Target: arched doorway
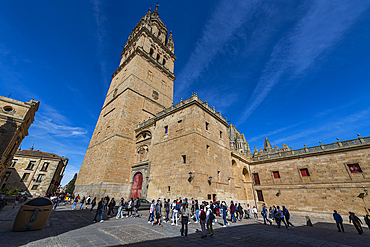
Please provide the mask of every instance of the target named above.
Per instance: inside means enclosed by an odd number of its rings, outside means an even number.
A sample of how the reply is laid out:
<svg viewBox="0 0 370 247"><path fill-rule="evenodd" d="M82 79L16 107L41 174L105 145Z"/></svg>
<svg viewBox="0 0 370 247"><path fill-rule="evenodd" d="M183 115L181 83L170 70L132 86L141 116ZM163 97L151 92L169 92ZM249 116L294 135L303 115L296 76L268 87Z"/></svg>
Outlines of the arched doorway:
<svg viewBox="0 0 370 247"><path fill-rule="evenodd" d="M136 173L133 179L132 187L131 192L131 198L141 198L141 194L142 188L143 177L142 173L138 172L139 173Z"/></svg>

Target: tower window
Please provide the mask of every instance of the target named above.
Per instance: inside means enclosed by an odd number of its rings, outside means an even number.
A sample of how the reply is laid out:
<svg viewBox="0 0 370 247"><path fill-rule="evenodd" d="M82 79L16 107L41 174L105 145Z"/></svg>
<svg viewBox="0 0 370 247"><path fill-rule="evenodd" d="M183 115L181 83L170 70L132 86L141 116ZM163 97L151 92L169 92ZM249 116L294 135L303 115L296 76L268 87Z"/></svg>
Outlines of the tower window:
<svg viewBox="0 0 370 247"><path fill-rule="evenodd" d="M349 164L347 165L351 173L361 173L362 171L359 165L357 164Z"/></svg>
<svg viewBox="0 0 370 247"><path fill-rule="evenodd" d="M309 176L310 176L310 175L307 168L302 168L304 169L300 169L300 172L302 177Z"/></svg>
<svg viewBox="0 0 370 247"><path fill-rule="evenodd" d="M210 123L206 122L206 130L209 130L209 124Z"/></svg>
<svg viewBox="0 0 370 247"><path fill-rule="evenodd" d="M159 61L160 57L160 56L161 55L157 54L156 60Z"/></svg>
<svg viewBox="0 0 370 247"><path fill-rule="evenodd" d="M208 156L210 153L210 146L208 144L206 147L206 152Z"/></svg>
<svg viewBox="0 0 370 247"><path fill-rule="evenodd" d="M170 192L171 186L168 186L168 192Z"/></svg>
<svg viewBox="0 0 370 247"><path fill-rule="evenodd" d="M273 177L276 178L280 178L280 176L279 171L273 171Z"/></svg>
<svg viewBox="0 0 370 247"><path fill-rule="evenodd" d="M37 190L38 186L39 185L33 185L32 189L30 190Z"/></svg>
<svg viewBox="0 0 370 247"><path fill-rule="evenodd" d="M166 61L164 58L162 63L164 67L164 64L165 66Z"/></svg>
<svg viewBox="0 0 370 247"><path fill-rule="evenodd" d="M186 155L182 155L182 160L183 164L186 164Z"/></svg>
<svg viewBox="0 0 370 247"><path fill-rule="evenodd" d="M166 126L164 127L165 131L165 134L168 134L168 126Z"/></svg>
<svg viewBox="0 0 370 247"><path fill-rule="evenodd" d="M222 131L220 131L220 138L222 138Z"/></svg>
<svg viewBox="0 0 370 247"><path fill-rule="evenodd" d="M260 183L259 177L258 173L253 173L254 181L255 184L259 185Z"/></svg>
<svg viewBox="0 0 370 247"><path fill-rule="evenodd" d="M151 57L152 55L153 57L154 50L151 48L149 53Z"/></svg>

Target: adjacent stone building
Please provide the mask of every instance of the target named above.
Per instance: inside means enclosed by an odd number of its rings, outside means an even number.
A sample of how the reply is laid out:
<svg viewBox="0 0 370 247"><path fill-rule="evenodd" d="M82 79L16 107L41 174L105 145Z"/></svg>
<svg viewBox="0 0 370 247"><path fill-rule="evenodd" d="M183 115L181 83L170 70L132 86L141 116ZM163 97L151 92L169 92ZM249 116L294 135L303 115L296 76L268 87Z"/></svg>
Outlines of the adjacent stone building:
<svg viewBox="0 0 370 247"><path fill-rule="evenodd" d="M68 159L55 154L43 152L38 150L33 152L33 147L29 150L19 150L15 154L10 167L6 171L4 178L4 182L1 189L11 190L16 188L20 191L26 191L35 196L42 196L48 193L56 192L62 178L65 169L68 163Z"/></svg>
<svg viewBox="0 0 370 247"><path fill-rule="evenodd" d="M248 203L261 208L262 203L281 205L285 204L290 210L298 215L308 215L327 219L331 217L331 211L335 208L344 212L351 210L363 215L365 203L370 206L367 191L370 187L370 138L364 138L298 150L293 150L284 144L283 148L272 148L266 137L264 150L252 152L244 135L223 116L194 93L188 98L173 105L174 67L175 58L173 37L161 20L157 8L153 12L149 10L132 31L121 54L121 61L119 67L115 72L77 179L75 186L75 193L99 197L106 195L117 198L121 197L128 198L136 197L149 198L196 198L200 200L234 200L244 205Z"/></svg>
<svg viewBox="0 0 370 247"><path fill-rule="evenodd" d="M33 123L35 114L39 107L39 102L32 99L28 102L24 102L1 96L0 97L0 178L2 178L5 174L6 169L10 166L13 157L24 137L28 135L28 130L31 124ZM2 182L0 179L0 187L2 186Z"/></svg>

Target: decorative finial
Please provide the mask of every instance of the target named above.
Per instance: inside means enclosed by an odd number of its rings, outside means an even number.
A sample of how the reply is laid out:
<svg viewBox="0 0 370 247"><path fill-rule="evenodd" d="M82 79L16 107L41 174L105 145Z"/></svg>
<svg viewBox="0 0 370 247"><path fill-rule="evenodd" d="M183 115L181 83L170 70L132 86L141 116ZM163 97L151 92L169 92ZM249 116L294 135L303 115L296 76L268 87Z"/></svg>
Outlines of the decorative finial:
<svg viewBox="0 0 370 247"><path fill-rule="evenodd" d="M9 99L11 96L11 92L8 96Z"/></svg>
<svg viewBox="0 0 370 247"><path fill-rule="evenodd" d="M159 2L157 2L155 11L157 11L159 6Z"/></svg>
<svg viewBox="0 0 370 247"><path fill-rule="evenodd" d="M182 101L182 97L181 100L179 101Z"/></svg>
<svg viewBox="0 0 370 247"><path fill-rule="evenodd" d="M34 142L33 144L29 150L32 151L34 150Z"/></svg>
<svg viewBox="0 0 370 247"><path fill-rule="evenodd" d="M322 145L322 143L323 142L319 141L320 145Z"/></svg>

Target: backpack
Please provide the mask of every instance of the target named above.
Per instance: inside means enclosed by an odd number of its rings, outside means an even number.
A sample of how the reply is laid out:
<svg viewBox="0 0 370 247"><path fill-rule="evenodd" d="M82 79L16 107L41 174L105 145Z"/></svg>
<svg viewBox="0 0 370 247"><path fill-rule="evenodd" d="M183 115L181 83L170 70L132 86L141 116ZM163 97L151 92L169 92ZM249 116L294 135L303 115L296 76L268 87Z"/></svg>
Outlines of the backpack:
<svg viewBox="0 0 370 247"><path fill-rule="evenodd" d="M213 211L211 209L209 216L209 218L212 222L215 218Z"/></svg>
<svg viewBox="0 0 370 247"><path fill-rule="evenodd" d="M202 210L200 214L200 219L204 221L206 220L206 214L204 210Z"/></svg>
<svg viewBox="0 0 370 247"><path fill-rule="evenodd" d="M176 203L175 208L175 210L179 210L179 204Z"/></svg>

